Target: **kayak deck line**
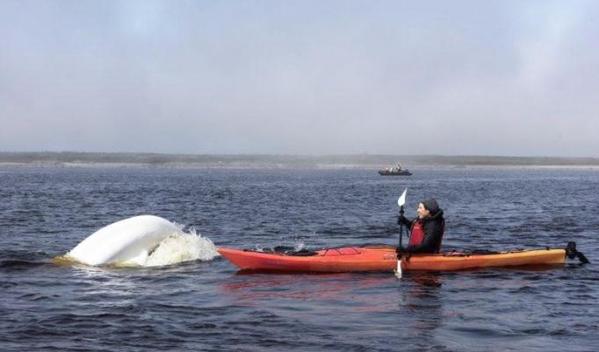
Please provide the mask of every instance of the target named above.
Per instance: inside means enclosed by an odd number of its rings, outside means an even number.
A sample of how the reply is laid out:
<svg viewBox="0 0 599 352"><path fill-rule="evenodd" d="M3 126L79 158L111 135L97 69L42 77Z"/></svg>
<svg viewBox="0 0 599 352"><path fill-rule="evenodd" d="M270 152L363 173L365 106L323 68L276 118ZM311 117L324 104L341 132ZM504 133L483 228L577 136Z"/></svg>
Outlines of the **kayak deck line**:
<svg viewBox="0 0 599 352"><path fill-rule="evenodd" d="M367 247L349 246L347 247L330 248L297 255L292 253L264 252L223 247L217 249L221 255L241 270L293 272L350 272L393 271L397 265L397 255L393 246L371 246ZM486 252L482 253L453 251L436 254L412 254L402 258L402 270L413 271L452 271L491 267L535 266L544 265L564 265L568 253L566 249L558 248L543 248L545 249L513 250L498 252Z"/></svg>

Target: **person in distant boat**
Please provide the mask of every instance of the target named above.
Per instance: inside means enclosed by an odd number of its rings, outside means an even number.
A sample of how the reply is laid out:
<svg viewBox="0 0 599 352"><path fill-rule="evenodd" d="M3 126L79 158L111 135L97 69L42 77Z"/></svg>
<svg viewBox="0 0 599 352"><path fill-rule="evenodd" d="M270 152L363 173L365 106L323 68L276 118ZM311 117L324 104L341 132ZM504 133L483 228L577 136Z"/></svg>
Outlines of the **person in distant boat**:
<svg viewBox="0 0 599 352"><path fill-rule="evenodd" d="M410 220L401 214L398 219L398 224L405 224L410 230L410 239L407 248L398 248L398 253L438 253L440 250L442 239L444 233L445 221L443 215L443 211L439 206L436 199L432 198L420 202L417 211L417 218Z"/></svg>

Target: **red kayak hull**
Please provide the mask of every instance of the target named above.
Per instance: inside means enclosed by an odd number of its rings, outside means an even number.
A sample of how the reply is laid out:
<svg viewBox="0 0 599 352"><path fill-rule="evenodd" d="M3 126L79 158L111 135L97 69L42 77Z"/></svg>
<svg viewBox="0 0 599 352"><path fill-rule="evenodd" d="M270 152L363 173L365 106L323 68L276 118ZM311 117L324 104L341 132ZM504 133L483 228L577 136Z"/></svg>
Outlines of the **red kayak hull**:
<svg viewBox="0 0 599 352"><path fill-rule="evenodd" d="M394 247L347 247L318 250L315 255L301 256L219 247L218 252L230 262L242 270L294 272L382 272L395 270L397 266L397 259ZM524 250L485 254L473 254L453 252L434 254L415 254L402 260L402 270L409 271L451 271L491 267L500 267L538 265L555 265L564 263L566 257L564 249L542 249L538 250Z"/></svg>

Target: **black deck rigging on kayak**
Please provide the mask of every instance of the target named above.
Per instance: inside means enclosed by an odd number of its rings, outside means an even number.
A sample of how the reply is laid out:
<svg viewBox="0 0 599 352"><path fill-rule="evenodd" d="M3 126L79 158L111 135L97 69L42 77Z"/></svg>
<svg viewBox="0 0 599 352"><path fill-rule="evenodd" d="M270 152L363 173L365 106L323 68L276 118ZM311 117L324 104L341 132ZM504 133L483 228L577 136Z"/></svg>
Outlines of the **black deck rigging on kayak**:
<svg viewBox="0 0 599 352"><path fill-rule="evenodd" d="M272 254L280 254L290 256L314 256L318 254L316 251L310 250L304 248L299 250L292 246L277 246L273 248L265 248L257 251L262 252ZM461 256L468 257L474 255L490 255L506 253L512 253L526 251L526 249L519 248L503 252L483 249L463 250L459 251L455 250L447 251L439 253L440 255L449 256ZM589 264L590 262L583 253L578 251L576 248L576 243L572 241L567 243L567 245L565 249L566 255L569 259L577 259L583 264ZM349 247L374 248L386 248L393 249L398 247L385 244L378 244L371 243L358 246L348 245L326 248L328 250L332 250ZM408 260L411 256L411 253L402 253L402 257ZM254 250L245 249L244 251L256 251ZM547 250L552 249L547 246Z"/></svg>
<svg viewBox="0 0 599 352"><path fill-rule="evenodd" d="M317 254L317 252L305 249L302 249L298 250L294 247L290 246L277 246L273 248L268 248L262 249L262 252L267 253L277 254L281 254L293 256L313 256Z"/></svg>

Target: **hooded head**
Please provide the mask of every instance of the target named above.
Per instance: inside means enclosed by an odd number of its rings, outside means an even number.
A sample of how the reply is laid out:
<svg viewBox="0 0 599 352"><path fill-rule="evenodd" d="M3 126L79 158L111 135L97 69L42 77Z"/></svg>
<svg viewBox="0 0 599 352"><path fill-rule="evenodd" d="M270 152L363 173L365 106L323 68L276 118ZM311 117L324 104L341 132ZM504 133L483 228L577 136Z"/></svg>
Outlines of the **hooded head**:
<svg viewBox="0 0 599 352"><path fill-rule="evenodd" d="M440 209L438 204L436 200L434 198L430 198L430 199L423 200L421 203L423 204L424 208L428 210L431 214L432 215L436 214Z"/></svg>

